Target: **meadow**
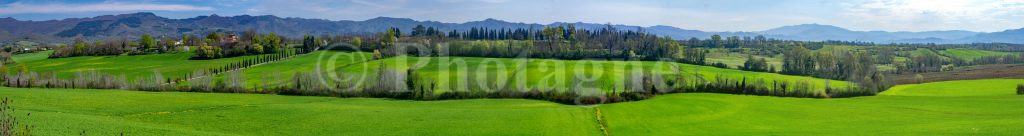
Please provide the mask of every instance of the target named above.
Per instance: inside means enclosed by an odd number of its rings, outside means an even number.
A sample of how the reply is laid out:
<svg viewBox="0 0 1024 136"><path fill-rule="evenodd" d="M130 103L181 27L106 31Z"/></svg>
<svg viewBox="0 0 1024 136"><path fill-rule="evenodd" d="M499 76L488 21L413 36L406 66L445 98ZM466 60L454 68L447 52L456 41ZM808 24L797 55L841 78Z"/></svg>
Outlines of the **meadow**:
<svg viewBox="0 0 1024 136"><path fill-rule="evenodd" d="M402 71L415 67L415 73L422 79L436 82L440 86L467 84L476 85L469 81L460 81L472 79L484 79L488 81L508 81L511 86L517 86L521 84L526 87L544 90L556 90L563 91L568 90L575 85L574 81L581 80L583 87L597 89L605 91L624 90L623 86L631 74L638 72L656 74L666 79L682 76L688 80L701 79L712 82L718 76L725 77L735 80L746 79L751 82L759 80L767 84L777 80L791 83L806 82L811 85L814 90L823 91L826 86L837 88L844 88L853 84L847 82L772 73L754 72L669 62L645 61L574 60L532 59L459 57L415 57L403 56L385 59L369 61L360 64L337 68L338 72L356 76L366 75L369 79L373 79L373 74L380 66L384 66ZM439 88L439 92L447 90L449 88ZM295 61L309 61L307 60L291 60Z"/></svg>
<svg viewBox="0 0 1024 136"><path fill-rule="evenodd" d="M1018 117L1024 113L1021 96L1008 95L992 96L935 97L919 96L879 96L833 99L784 98L757 96L743 96L716 94L677 94L661 96L645 101L609 104L600 106L612 134L625 135L821 135L1015 135L1024 130L1024 118Z"/></svg>
<svg viewBox="0 0 1024 136"><path fill-rule="evenodd" d="M844 81L831 81L816 78L736 70L668 62L638 61L576 60L530 59L527 64L526 59L464 57L417 57L403 56L373 61L370 53L359 52L320 51L284 60L241 69L240 73L245 79L245 85L252 88L269 83L286 86L296 73L318 71L325 77L336 77L339 72L364 83L374 81L381 66L401 71L417 66L416 74L422 79L435 82L440 86L446 86L451 81L459 82L459 85L472 84L466 80L475 79L483 79L487 81L508 81L513 87L523 83L525 87L543 90L567 90L574 85L574 80L579 79L587 82L584 87L605 91L624 90L625 77L635 72L653 73L668 78L683 76L691 80L699 78L709 81L715 80L716 76L728 77L737 80L745 78L750 81L760 80L768 84L775 80L793 83L798 82L808 82L818 91L824 90L826 84L834 88L843 88L851 84ZM152 77L158 71L166 78L181 78L194 71L220 67L224 65L259 56L247 56L207 60L188 60L192 53L180 53L125 56L90 56L50 59L46 58L47 51L13 56L15 60L26 65L30 71L41 73L52 73L58 77L65 78L75 77L77 73L95 71L101 73L126 76L129 80ZM224 79L226 74L219 74L215 78ZM440 93L450 88L438 88ZM13 72L16 66L8 66Z"/></svg>
<svg viewBox="0 0 1024 136"><path fill-rule="evenodd" d="M153 77L156 73L160 73L163 77L170 78L184 78L186 74L190 74L198 70L204 70L222 67L228 64L239 62L243 60L256 58L263 55L253 55L210 60L190 60L194 53L188 52L157 54L143 55L95 56L88 56L48 59L47 56L53 51L44 51L40 52L15 55L13 58L17 63L26 65L29 71L36 72L40 74L52 73L54 75L61 78L69 78L76 77L78 73L89 72L96 72L120 76L124 76L130 80ZM10 72L15 73L16 65L8 65Z"/></svg>
<svg viewBox="0 0 1024 136"><path fill-rule="evenodd" d="M1020 53L1006 52L1002 52L982 50L972 49L966 49L956 48L954 49L947 49L937 52L942 55L950 57L963 59L968 61L984 57L994 56L1015 55L1019 54Z"/></svg>
<svg viewBox="0 0 1024 136"><path fill-rule="evenodd" d="M306 54L282 61L274 62L251 67L240 70L240 74L246 78L245 85L249 87L256 87L262 84L283 84L288 83L295 74L305 72L311 72L319 70L324 73L334 70L339 67L346 67L349 65L363 63L373 58L370 53L359 52L355 53L331 51L319 51L310 54ZM225 74L219 74L216 78L221 79L225 78Z"/></svg>
<svg viewBox="0 0 1024 136"><path fill-rule="evenodd" d="M308 97L273 95L164 92L160 93L116 90L58 89L30 89L0 88L0 95L14 99L17 111L23 122L34 126L33 135L118 135L122 133L129 135L371 135L384 133L399 135L474 135L497 134L524 135L599 135L592 110L586 107L559 104L536 100L500 99L485 99L442 101L413 101L361 98Z"/></svg>
<svg viewBox="0 0 1024 136"><path fill-rule="evenodd" d="M1015 92L1006 90L1014 90L1017 84L1024 83L1024 80L1020 79L985 79L981 80L970 80L948 81L917 84L911 84L898 86L891 88L887 91L879 94L880 95L897 96L989 96L1014 95Z"/></svg>
<svg viewBox="0 0 1024 136"><path fill-rule="evenodd" d="M706 61L709 63L721 63L725 64L731 68L735 68L742 67L747 60L751 55L745 53L737 52L731 52L725 49L710 49L709 48L710 52L707 56ZM781 55L773 56L753 55L754 59L759 59L764 58L769 65L773 66L778 69L782 67L782 59Z"/></svg>
<svg viewBox="0 0 1024 136"><path fill-rule="evenodd" d="M926 94L935 91L953 92L974 91L941 86L965 86L992 93L988 95L974 95L970 93L943 93L939 95L901 95L886 93L878 96L832 99L788 98L742 95L695 93L669 94L642 101L588 106L567 105L535 100L507 99L485 99L430 101L414 101L368 98L344 98L242 94L122 91L118 90L0 88L0 96L12 98L24 122L35 126L33 133L39 135L114 135L122 133L130 135L369 135L383 133L402 135L603 135L602 126L612 135L742 135L761 134L784 135L867 135L874 134L897 135L1011 135L1024 131L1024 118L1018 117L1024 113L1021 96L1001 93L1014 91L1003 87L990 87L995 84L1018 82L1022 80L1003 80L990 84L975 84L994 80L957 81L898 86L889 91L916 94Z"/></svg>
<svg viewBox="0 0 1024 136"><path fill-rule="evenodd" d="M645 135L753 135L767 134L778 135L914 135L1010 135L1024 131L1024 119L1017 116L1024 114L1024 105L1018 104L1024 101L1021 97L1013 94L1013 85L1024 81L1019 79L994 79L990 80L975 80L953 81L896 86L878 96L835 99L816 99L726 95L718 94L684 94L660 96L649 100L635 102L600 105L612 134Z"/></svg>

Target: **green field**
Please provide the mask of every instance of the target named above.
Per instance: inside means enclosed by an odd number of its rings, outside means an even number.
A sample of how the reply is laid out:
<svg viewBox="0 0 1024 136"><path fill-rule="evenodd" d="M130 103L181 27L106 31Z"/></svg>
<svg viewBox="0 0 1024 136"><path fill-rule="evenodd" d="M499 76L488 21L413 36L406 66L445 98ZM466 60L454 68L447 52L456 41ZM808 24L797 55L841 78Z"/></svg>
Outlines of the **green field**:
<svg viewBox="0 0 1024 136"><path fill-rule="evenodd" d="M769 83L774 80L790 82L808 82L818 91L824 90L826 80L816 78L784 75L772 73L763 73L685 64L664 62L617 61L530 59L528 64L520 72L513 75L527 59L462 57L414 57L404 56L378 60L366 60L371 58L368 53L357 53L330 51L321 51L316 53L306 55L278 62L261 65L244 69L241 72L250 88L269 82L273 83L288 84L294 74L300 72L311 72L318 67L328 84L337 73L343 73L354 80L346 80L354 83L359 81L363 84L375 82L377 71L381 65L391 69L403 71L415 65L420 65L415 73L423 80L436 82L438 86L438 93L448 90L447 85L474 84L467 79L484 79L491 82L512 79L509 83L514 86L524 83L525 87L546 90L566 90L573 85L573 79L582 79L581 76L591 81L583 87L600 89L605 91L622 90L626 75L639 71L661 74L664 78L678 77L677 71L691 80L696 78L694 74L699 74L706 80L713 80L719 75L735 79L761 80ZM843 81L828 81L831 87L838 88L843 88L851 84ZM220 74L218 78L223 78L225 74Z"/></svg>
<svg viewBox="0 0 1024 136"><path fill-rule="evenodd" d="M706 57L706 63L715 63L719 62L725 64L731 68L735 68L742 67L747 60L749 55L747 54L736 52L730 52L726 50L720 49L710 49L710 53ZM778 69L782 67L782 62L781 57L755 55L754 58L756 59L765 58L769 65L774 66Z"/></svg>
<svg viewBox="0 0 1024 136"><path fill-rule="evenodd" d="M665 95L642 101L589 106L563 105L544 101L512 99L488 99L433 101L412 101L366 98L342 98L239 94L161 92L145 92L106 90L26 89L0 88L0 96L14 98L16 108L24 122L35 126L34 135L77 135L84 131L89 135L113 135L123 133L134 135L370 135L384 133L402 135L601 135L595 112L599 109L611 135L879 135L1014 135L1024 131L1024 108L1022 96L1008 94L974 95L967 93L944 93L942 97L886 95L835 99L786 98L759 96L695 93ZM922 94L943 86L971 84L990 80L944 82L916 85L893 91ZM989 92L1013 92L998 88L979 88ZM1003 84L994 82L990 84L973 84L977 87ZM944 91L974 91L961 89L948 89ZM32 114L27 117L21 116L27 112Z"/></svg>
<svg viewBox="0 0 1024 136"><path fill-rule="evenodd" d="M497 134L522 135L599 135L592 110L586 107L559 104L536 100L486 99L418 102L382 99L282 96L278 95L196 93L172 92L161 93L109 90L22 89L0 88L0 96L12 98L18 113L31 113L29 117L21 116L22 122L34 125L33 135L79 135L83 130L88 135L117 135L122 132L128 135L369 135L385 133L397 135L421 135L425 134L448 135L474 135Z"/></svg>
<svg viewBox="0 0 1024 136"><path fill-rule="evenodd" d="M816 99L726 95L720 94L681 94L660 96L653 99L635 102L600 105L612 133L619 135L1014 135L1024 131L1024 108L1022 96L1005 95L997 96L931 97L889 96L878 96L836 99Z"/></svg>
<svg viewBox="0 0 1024 136"><path fill-rule="evenodd" d="M950 59L949 56L944 56L938 52L931 49L925 48L917 48L916 50L912 51L907 51L910 55L908 56L913 57L920 56L929 54L936 55L940 56L942 59L946 60Z"/></svg>
<svg viewBox="0 0 1024 136"><path fill-rule="evenodd" d="M993 56L1015 55L1020 53L1004 52L1000 52L983 50L967 49L962 49L956 48L958 49L948 49L940 51L939 50L939 54L950 57L963 59L968 61L984 57Z"/></svg>
<svg viewBox="0 0 1024 136"><path fill-rule="evenodd" d="M919 84L915 84L896 86L879 95L904 96L988 96L1011 95L1015 94L1015 89L1017 84L1024 83L1024 80L1020 79L989 79L985 80L948 81Z"/></svg>
<svg viewBox="0 0 1024 136"><path fill-rule="evenodd" d="M761 80L770 84L772 80L784 81L793 83L798 82L808 82L817 90L821 91L825 88L826 80L816 78L784 75L772 73L753 72L677 63L661 62L577 60L530 59L523 71L512 75L526 59L489 58L457 57L439 58L435 57L397 57L388 59L371 61L362 64L339 68L340 70L360 74L366 71L375 71L382 62L388 66L403 70L416 64L423 64L416 72L424 79L438 82L438 86L444 86L455 80L463 79L462 75L471 76L475 75L490 81L513 78L513 85L517 85L515 81L523 81L527 87L549 90L565 90L573 84L572 79L582 77L593 79L594 84L585 87L598 88L608 92L614 88L621 91L626 76L635 71L643 71L658 74L662 74L665 79L675 76L677 71L691 80L695 79L694 74L699 74L706 80L712 80L719 75L730 78L739 79L746 77L748 81ZM828 81L830 86L836 88L843 88L851 84L844 81ZM503 75L509 78L494 78L496 75ZM465 68L458 67L463 61L465 64ZM483 77L487 74L491 77Z"/></svg>
<svg viewBox="0 0 1024 136"><path fill-rule="evenodd" d="M481 86L469 79L480 79L491 82L511 80L510 84L516 86L525 83L524 87L545 90L565 91L574 85L574 80L587 81L583 88L596 91L624 90L626 75L641 71L660 75L664 78L673 78L681 75L690 80L701 78L712 81L719 75L737 80L745 78L749 81L763 81L766 85L776 80L793 83L800 82L808 82L815 91L823 91L827 83L834 88L844 88L850 84L843 81L828 81L824 79L768 73L753 72L668 62L617 61L532 59L520 72L513 75L527 59L459 57L411 57L405 56L369 61L371 57L369 53L356 53L332 51L321 51L289 59L243 69L241 73L247 86L251 88L270 83L285 86L289 85L293 75L299 72L311 72L319 68L329 85L337 73L343 73L355 79L348 82L363 82L355 84L373 83L377 77L376 70L381 66L386 66L403 72L414 65L420 64L416 74L426 81L433 81L438 84L437 93L452 89L446 86L452 83L455 87L472 86ZM44 58L48 52L15 55L19 63L27 65L30 71L41 73L54 73L57 77L68 78L74 77L80 72L94 71L107 74L124 75L129 79L150 78L157 71L167 78L178 78L198 70L221 67L227 64L258 56L248 56L209 60L188 60L192 53L180 53L125 56L90 56L50 59ZM223 79L226 74L219 74L216 78Z"/></svg>
<svg viewBox="0 0 1024 136"><path fill-rule="evenodd" d="M74 77L81 72L91 72L93 71L101 73L125 76L128 80L152 77L156 72L160 72L163 76L168 78L175 77L183 77L187 74L200 70L222 67L228 64L238 62L242 60L259 57L260 55L243 56L210 60L190 60L192 52L159 54L127 56L89 56L49 59L45 58L53 51L45 51L36 53L20 54L13 57L18 64L25 64L29 70L41 74L50 73L62 78L69 78ZM12 72L16 70L15 65L8 65Z"/></svg>
<svg viewBox="0 0 1024 136"><path fill-rule="evenodd" d="M825 52L832 53L847 52L865 49L867 47L859 46L839 45L825 45L821 48L813 51L816 52L820 53Z"/></svg>
<svg viewBox="0 0 1024 136"><path fill-rule="evenodd" d="M246 85L253 88L259 84L276 83L287 83L296 73L303 72L307 72L316 71L317 67L322 71L331 71L338 67L345 67L350 64L361 63L373 58L370 53L356 53L327 51L319 51L314 53L302 55L287 60L250 67L245 69L241 70L241 74L246 78ZM225 74L220 74L217 78L224 78Z"/></svg>

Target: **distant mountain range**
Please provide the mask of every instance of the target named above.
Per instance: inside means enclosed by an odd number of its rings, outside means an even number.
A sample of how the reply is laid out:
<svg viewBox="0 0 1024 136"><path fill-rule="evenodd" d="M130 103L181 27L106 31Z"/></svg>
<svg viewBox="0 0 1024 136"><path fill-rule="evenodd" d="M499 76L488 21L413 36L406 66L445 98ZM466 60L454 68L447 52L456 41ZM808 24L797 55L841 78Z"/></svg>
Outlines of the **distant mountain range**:
<svg viewBox="0 0 1024 136"><path fill-rule="evenodd" d="M55 42L65 41L79 36L91 39L99 39L113 37L124 37L133 38L143 34L152 34L158 36L177 36L190 33L199 35L212 31L231 31L238 32L252 29L262 33L273 32L290 37L299 37L306 34L320 35L325 34L345 34L368 35L383 31L390 27L395 27L405 30L410 30L417 25L431 26L444 31L455 29L462 31L475 27L486 27L494 29L505 28L515 28L540 29L546 26L555 26L573 24L578 28L589 29L605 28L607 24L577 22L573 23L559 22L548 24L520 23L491 19L461 23L445 23L434 21L418 21L406 18L379 17L363 21L334 21L319 19L291 18L283 18L269 15L259 16L242 15L229 17L214 15L180 19L171 19L158 16L152 13L141 12L132 14L108 15L86 18L74 18L44 21L22 21L11 18L0 18L0 42L32 41ZM714 32L686 29L663 25L646 27L623 25L611 25L620 30L643 30L657 35L668 36L678 39L700 38L704 39L716 34L724 36L751 36L763 35L770 38L811 41L835 40L886 43L961 43L996 42L1024 44L1024 28L988 33L956 30L948 31L902 32L870 31L854 31L830 25L810 24L801 24L776 28L763 31L747 32Z"/></svg>

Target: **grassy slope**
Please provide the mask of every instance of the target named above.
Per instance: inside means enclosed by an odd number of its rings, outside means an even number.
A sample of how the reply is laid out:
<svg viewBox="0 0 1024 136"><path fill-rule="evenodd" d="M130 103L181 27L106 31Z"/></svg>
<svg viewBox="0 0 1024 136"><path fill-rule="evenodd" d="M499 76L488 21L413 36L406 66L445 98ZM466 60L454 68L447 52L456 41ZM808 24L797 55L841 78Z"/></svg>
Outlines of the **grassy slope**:
<svg viewBox="0 0 1024 136"><path fill-rule="evenodd" d="M611 129L613 134L648 135L763 135L767 134L806 135L831 135L835 134L854 135L904 135L908 134L927 135L1008 135L1024 131L1024 119L1018 116L1024 114L1024 99L1011 93L1014 89L1000 86L1009 86L1022 81L1018 80L975 80L932 83L919 85L898 86L886 94L917 94L917 96L895 96L889 95L840 99L812 99L725 95L719 94L687 94L660 96L650 100L604 105L600 106ZM979 91L992 95L977 95ZM946 92L941 94L928 94L933 92ZM1001 87L990 87L996 85Z"/></svg>
<svg viewBox="0 0 1024 136"><path fill-rule="evenodd" d="M20 64L26 64L30 71L41 73L52 72L59 77L73 77L79 72L96 71L102 73L118 75L123 75L130 79L135 79L152 77L155 71L159 71L165 78L178 77L183 77L187 73L191 73L196 70L220 67L246 59L259 57L254 55L211 60L189 60L193 53L177 53L148 55L126 56L91 56L49 59L42 58L50 52L39 52L41 53L22 54L14 56L15 60ZM14 71L14 66L8 66Z"/></svg>
<svg viewBox="0 0 1024 136"><path fill-rule="evenodd" d="M51 49L50 51L46 51L36 52L32 53L20 54L13 56L13 60L18 63L23 62L37 61L40 60L47 59L50 54L52 54L53 51Z"/></svg>
<svg viewBox="0 0 1024 136"><path fill-rule="evenodd" d="M652 71L659 74L674 74L677 66L691 81L694 73L698 73L708 80L714 80L715 76L720 75L736 79L747 77L748 81L763 80L770 84L770 80L782 80L792 82L805 81L810 83L820 90L824 90L825 80L807 77L783 75L772 73L751 72L731 69L725 69L703 66L676 63L654 62L624 61L569 60L531 59L524 71L517 74L517 78L524 80L528 87L563 90L572 85L572 79L580 73L588 78L593 78L600 75L595 81L597 85L590 85L586 87L600 88L609 92L613 86L621 91L624 75L632 73L638 67L646 71ZM445 86L453 79L459 79L458 72L488 73L492 77L487 80L494 80L494 75L502 74L509 78L525 59L489 58L457 57L448 58L450 62L465 62L467 67L463 69L457 68L457 63L443 63L442 58L431 57L427 58L415 57L397 57L381 60L370 61L363 64L346 67L341 70L359 74L365 73L364 68L373 73L381 63L403 70L419 62L424 62L422 67L418 69L417 73L426 79L438 82L438 86ZM849 85L849 82L837 81L830 81L830 86L841 88ZM453 64L452 67L458 71L444 70L444 65ZM372 73L367 75L373 77Z"/></svg>
<svg viewBox="0 0 1024 136"><path fill-rule="evenodd" d="M485 99L419 102L381 99L281 96L275 95L187 93L174 92L164 93L106 90L20 89L0 88L0 96L13 98L18 114L31 113L29 117L22 116L22 121L37 127L32 131L37 135L78 135L82 130L91 135L115 135L122 132L132 135L368 135L384 133L399 135L420 135L428 133L438 135L474 135L497 134L528 135L597 135L599 131L594 120L593 111L585 107L566 105L534 100Z"/></svg>
<svg viewBox="0 0 1024 136"><path fill-rule="evenodd" d="M13 98L19 115L29 111L32 115L21 119L36 126L35 135L76 135L82 131L94 135L112 135L122 132L134 135L364 135L384 133L400 135L478 135L499 134L522 135L601 135L594 120L593 108L600 108L613 135L832 135L838 134L849 135L1012 135L1024 131L1024 108L1022 96L1006 95L934 97L922 96L892 96L888 95L838 99L811 99L699 93L666 95L643 101L611 104L589 107L562 105L542 101L509 99L487 99L419 102L381 99L310 97L244 94L182 93L162 93L102 90L24 89L0 88L0 96ZM965 85L955 81L920 85L923 86ZM902 91L923 93L931 90L927 88L908 88ZM970 84L976 87L991 86L987 84Z"/></svg>
<svg viewBox="0 0 1024 136"><path fill-rule="evenodd" d="M509 78L525 59L506 59L463 57L451 57L452 62L466 62L466 68L460 68L453 64L453 69L445 70L441 66L449 63L442 63L441 58L398 57L361 63L370 57L368 53L351 53L327 51L322 51L283 61L248 68L242 71L246 78L247 85L254 86L265 81L285 83L298 71L310 71L319 66L323 71L340 70L351 75L370 80L374 79L376 69L383 63L390 67L404 70L421 60L427 60L423 68L416 72L424 78L436 81L441 85L446 85L450 79L461 79L456 74L463 72L481 73L481 67L491 77L479 77L494 81L499 74ZM614 87L621 90L624 75L632 73L633 66L641 67L647 71L662 74L671 74L676 73L672 65L679 67L685 73L701 73L706 80L713 80L717 74L737 79L747 77L751 80L763 80L776 79L794 82L805 81L812 83L819 90L825 86L822 79L766 73L748 72L744 71L674 63L613 61L567 60L531 59L527 69L516 76L521 77L528 86L548 90L565 90L572 85L572 80L579 72L590 78L600 75L588 88L600 88L607 91ZM50 59L45 59L47 52L17 55L15 59L29 66L29 70L41 73L54 72L59 77L73 77L78 72L94 70L98 72L126 76L130 79L150 78L156 70L168 78L181 77L196 70L218 67L258 56L248 56L209 60L188 60L192 53L159 54L132 56L92 56ZM832 87L845 87L848 83L839 81L831 81ZM333 66L329 65L328 60L333 60ZM217 76L223 79L223 74Z"/></svg>
<svg viewBox="0 0 1024 136"><path fill-rule="evenodd" d="M265 64L253 67L247 68L241 71L246 79L246 84L252 87L258 84L269 83L287 83L297 72L306 72L315 71L318 66L321 71L330 71L337 67L341 67L351 64L360 63L372 58L371 53L354 53L330 51L318 51L318 52L300 56L288 60ZM225 74L220 74L217 78L223 78Z"/></svg>
<svg viewBox="0 0 1024 136"><path fill-rule="evenodd" d="M749 54L745 54L736 52L728 52L727 50L719 49L711 49L711 53L706 56L706 61L709 63L721 62L732 68L742 67L747 59L748 55ZM758 59L765 58L768 63L769 64L777 68L781 68L782 64L782 60L781 57L775 57L755 55L754 57Z"/></svg>
<svg viewBox="0 0 1024 136"><path fill-rule="evenodd" d="M1012 55L1016 53L1006 52L986 51L986 50L964 49L947 49L945 50L939 51L939 54L943 54L942 55L956 58L960 58L966 60L972 60L984 57L991 56L992 56Z"/></svg>
<svg viewBox="0 0 1024 136"><path fill-rule="evenodd" d="M814 99L724 95L720 94L683 94L662 96L649 100L636 102L612 104L600 106L613 134L645 135L773 135L781 134L794 135L832 135L836 134L851 135L905 135L909 134L926 135L1008 135L1024 131L1024 118L1019 117L1024 114L1024 100L1019 96L947 97L911 97L889 96L866 97L843 99Z"/></svg>
<svg viewBox="0 0 1024 136"><path fill-rule="evenodd" d="M1018 79L988 79L986 80L977 80L955 81L936 82L930 83L903 85L894 87L887 91L880 94L880 95L903 96L986 96L1009 95L1014 95L1015 93L1016 84L1024 83L1024 80Z"/></svg>
<svg viewBox="0 0 1024 136"><path fill-rule="evenodd" d="M947 59L945 60L951 59L947 56L944 56L941 54L931 49L925 48L917 48L917 49L913 51L909 51L911 57L920 56L928 54L938 55L939 56L943 59Z"/></svg>

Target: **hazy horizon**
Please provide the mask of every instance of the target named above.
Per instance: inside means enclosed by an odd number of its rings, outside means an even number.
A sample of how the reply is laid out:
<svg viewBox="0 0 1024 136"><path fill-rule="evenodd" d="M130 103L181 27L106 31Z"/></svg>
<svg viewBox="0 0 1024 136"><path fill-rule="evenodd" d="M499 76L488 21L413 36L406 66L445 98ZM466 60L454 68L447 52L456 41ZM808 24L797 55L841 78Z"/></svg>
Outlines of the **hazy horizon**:
<svg viewBox="0 0 1024 136"><path fill-rule="evenodd" d="M819 24L836 26L856 31L908 31L912 32L929 31L961 30L981 32L994 32L1024 27L1024 0L947 1L937 2L918 0L897 1L893 0L860 0L839 2L816 0L749 1L673 1L667 0L619 1L543 0L510 1L506 0L447 0L413 1L402 0L368 1L363 0L329 1L254 0L232 1L219 0L207 1L148 1L144 2L122 1L87 0L83 1L0 1L0 17L11 17L21 20L31 20L35 21L142 12L151 12L159 16L178 19L213 14L224 16L247 15L273 15L277 16L334 20L364 20L380 17L408 18L420 21L434 21L450 23L458 23L483 20L489 18L512 22L548 24L555 22L566 22L605 23L644 26L664 25L706 31L761 31L779 27L803 24Z"/></svg>

